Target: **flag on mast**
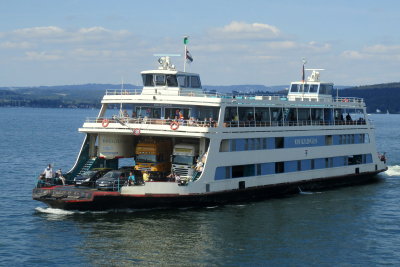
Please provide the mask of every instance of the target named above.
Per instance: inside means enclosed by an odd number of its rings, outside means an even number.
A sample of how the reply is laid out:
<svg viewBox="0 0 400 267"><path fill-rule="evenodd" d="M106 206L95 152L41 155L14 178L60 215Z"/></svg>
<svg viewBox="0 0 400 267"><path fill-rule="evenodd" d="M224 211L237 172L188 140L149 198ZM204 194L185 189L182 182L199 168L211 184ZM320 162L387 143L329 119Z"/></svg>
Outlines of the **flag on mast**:
<svg viewBox="0 0 400 267"><path fill-rule="evenodd" d="M193 58L189 51L186 49L186 59L188 63L189 63L193 62Z"/></svg>

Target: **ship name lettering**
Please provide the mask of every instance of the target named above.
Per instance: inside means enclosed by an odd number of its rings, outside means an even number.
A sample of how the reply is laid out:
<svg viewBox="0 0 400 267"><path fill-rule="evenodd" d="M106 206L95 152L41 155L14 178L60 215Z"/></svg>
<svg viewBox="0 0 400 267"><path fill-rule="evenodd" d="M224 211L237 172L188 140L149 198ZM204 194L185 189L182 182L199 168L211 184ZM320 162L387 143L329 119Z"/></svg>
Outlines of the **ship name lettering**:
<svg viewBox="0 0 400 267"><path fill-rule="evenodd" d="M318 142L317 138L299 138L294 140L295 145L314 145L318 143Z"/></svg>

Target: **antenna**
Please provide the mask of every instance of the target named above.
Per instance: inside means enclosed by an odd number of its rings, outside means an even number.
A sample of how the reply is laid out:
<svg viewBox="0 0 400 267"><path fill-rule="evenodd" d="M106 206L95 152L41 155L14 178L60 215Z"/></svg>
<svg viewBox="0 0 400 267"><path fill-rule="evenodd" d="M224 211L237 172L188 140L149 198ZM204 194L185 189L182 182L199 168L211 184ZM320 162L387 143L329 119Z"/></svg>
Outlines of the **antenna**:
<svg viewBox="0 0 400 267"><path fill-rule="evenodd" d="M303 57L302 60L303 63L302 68L302 81L304 84L305 80L305 71L304 67L306 63L307 63L306 58Z"/></svg>
<svg viewBox="0 0 400 267"><path fill-rule="evenodd" d="M175 66L170 63L170 57L178 57L182 55L178 54L154 54L154 56L159 57L158 61L160 65L159 69L168 70L175 70Z"/></svg>
<svg viewBox="0 0 400 267"><path fill-rule="evenodd" d="M124 82L123 75L121 78L121 95L123 95ZM121 118L123 113L122 110L122 102L121 100L120 107L120 112L119 110L120 114L120 116Z"/></svg>
<svg viewBox="0 0 400 267"><path fill-rule="evenodd" d="M308 77L308 81L313 82L319 82L320 80L320 75L319 71L326 70L324 69L315 69L309 68L311 69L304 69L307 70L313 71L312 72L311 76Z"/></svg>

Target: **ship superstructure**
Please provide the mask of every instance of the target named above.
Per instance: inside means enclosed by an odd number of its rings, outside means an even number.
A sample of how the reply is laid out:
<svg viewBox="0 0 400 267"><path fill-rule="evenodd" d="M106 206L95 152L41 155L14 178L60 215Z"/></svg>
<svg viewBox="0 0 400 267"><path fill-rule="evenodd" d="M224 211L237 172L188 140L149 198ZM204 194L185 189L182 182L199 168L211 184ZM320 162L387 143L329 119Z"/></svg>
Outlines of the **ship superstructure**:
<svg viewBox="0 0 400 267"><path fill-rule="evenodd" d="M147 180L134 186L120 185L112 192L78 188L71 186L59 186L34 189L34 198L59 208L74 209L141 208L145 207L208 205L261 198L316 188L366 182L388 167L377 154L373 127L366 117L366 107L362 98L333 97L333 83L320 81L320 69L313 69L309 78L291 83L287 96L273 95L254 95L206 93L202 88L199 74L177 71L169 56L163 56L159 58L159 68L142 72L143 90L107 90L102 100L102 106L97 118L87 118L79 131L86 135L78 159L67 177L70 182L82 171L93 168L118 168L119 158L131 158L141 162L142 169L136 167L136 178L145 175ZM178 169L179 164L170 164L176 155L181 162L186 154L191 160L184 162L186 170ZM147 144L148 149L139 150Z"/></svg>

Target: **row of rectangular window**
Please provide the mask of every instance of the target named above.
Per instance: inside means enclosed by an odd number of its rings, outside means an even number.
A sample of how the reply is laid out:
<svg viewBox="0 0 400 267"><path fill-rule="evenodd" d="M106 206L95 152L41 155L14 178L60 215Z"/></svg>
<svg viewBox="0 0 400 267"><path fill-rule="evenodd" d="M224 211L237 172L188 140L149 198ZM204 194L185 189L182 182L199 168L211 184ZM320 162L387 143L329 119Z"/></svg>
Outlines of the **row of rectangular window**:
<svg viewBox="0 0 400 267"><path fill-rule="evenodd" d="M255 138L248 138L226 139L222 139L220 146L220 152L246 151L253 150L262 150L271 149L290 148L307 147L331 145L352 144L356 144L369 143L369 134L347 134L345 135L336 135L314 136L281 137Z"/></svg>
<svg viewBox="0 0 400 267"><path fill-rule="evenodd" d="M343 156L335 157L300 160L277 162L273 162L257 164L238 165L230 166L216 167L215 180L221 180L225 179L245 177L265 175L303 171L326 168L341 167L351 165L365 164L372 163L372 154L359 154L361 155Z"/></svg>
<svg viewBox="0 0 400 267"><path fill-rule="evenodd" d="M349 121L356 121L360 119L365 120L365 115L362 109L353 109L331 108L300 108L278 107L250 107L228 106L225 110L224 122L280 122L284 121L286 122L309 121L321 122L344 121L345 119Z"/></svg>

